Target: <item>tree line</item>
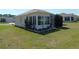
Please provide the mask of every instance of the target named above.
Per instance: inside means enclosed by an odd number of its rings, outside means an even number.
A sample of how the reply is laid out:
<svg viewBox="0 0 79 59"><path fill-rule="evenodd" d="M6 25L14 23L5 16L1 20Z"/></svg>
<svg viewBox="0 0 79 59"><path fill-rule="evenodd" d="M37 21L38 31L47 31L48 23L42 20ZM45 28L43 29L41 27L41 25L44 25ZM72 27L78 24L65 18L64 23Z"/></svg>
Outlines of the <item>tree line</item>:
<svg viewBox="0 0 79 59"><path fill-rule="evenodd" d="M0 14L0 17L14 17L16 15L8 14Z"/></svg>

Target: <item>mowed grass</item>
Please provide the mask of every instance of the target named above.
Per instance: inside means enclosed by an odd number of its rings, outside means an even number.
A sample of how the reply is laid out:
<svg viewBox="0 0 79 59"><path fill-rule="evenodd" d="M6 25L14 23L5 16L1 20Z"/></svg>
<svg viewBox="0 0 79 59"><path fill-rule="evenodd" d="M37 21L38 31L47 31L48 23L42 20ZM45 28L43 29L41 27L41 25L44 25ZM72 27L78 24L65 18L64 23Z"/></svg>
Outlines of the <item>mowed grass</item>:
<svg viewBox="0 0 79 59"><path fill-rule="evenodd" d="M14 26L4 26L0 25L0 48L4 48L11 49L9 48L13 49L12 48L16 49L23 48L21 49L28 48L28 49L31 48L43 49L47 48L47 49L51 48L55 49L56 48L60 48L58 49L63 48L67 48L65 49L70 48L79 48L79 22L75 22L71 23L65 23L65 27L64 25L65 28L60 29L57 31L49 33L45 35L40 34L28 31Z"/></svg>

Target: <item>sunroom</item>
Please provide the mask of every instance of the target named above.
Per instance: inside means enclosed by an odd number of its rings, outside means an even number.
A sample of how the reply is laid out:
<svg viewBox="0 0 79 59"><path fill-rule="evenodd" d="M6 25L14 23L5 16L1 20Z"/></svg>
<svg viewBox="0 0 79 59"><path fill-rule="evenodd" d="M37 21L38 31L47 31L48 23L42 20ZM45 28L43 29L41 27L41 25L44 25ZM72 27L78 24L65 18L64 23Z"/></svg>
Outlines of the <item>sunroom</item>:
<svg viewBox="0 0 79 59"><path fill-rule="evenodd" d="M40 30L47 29L55 27L53 26L54 22L53 15L52 17L50 16L45 16L38 15L34 16L26 16L25 23L25 27L28 28L36 30Z"/></svg>

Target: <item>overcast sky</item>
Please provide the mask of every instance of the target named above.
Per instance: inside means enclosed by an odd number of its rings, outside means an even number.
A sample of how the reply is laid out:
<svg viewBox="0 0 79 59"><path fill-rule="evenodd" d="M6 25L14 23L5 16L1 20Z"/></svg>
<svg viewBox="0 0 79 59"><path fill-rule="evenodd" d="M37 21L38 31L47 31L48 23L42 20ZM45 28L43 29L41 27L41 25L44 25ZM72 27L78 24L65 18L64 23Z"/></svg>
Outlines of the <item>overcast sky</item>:
<svg viewBox="0 0 79 59"><path fill-rule="evenodd" d="M73 13L77 15L79 15L79 9L42 9L44 10L55 14L64 13ZM20 14L28 11L32 9L0 9L0 14L8 14L19 15Z"/></svg>

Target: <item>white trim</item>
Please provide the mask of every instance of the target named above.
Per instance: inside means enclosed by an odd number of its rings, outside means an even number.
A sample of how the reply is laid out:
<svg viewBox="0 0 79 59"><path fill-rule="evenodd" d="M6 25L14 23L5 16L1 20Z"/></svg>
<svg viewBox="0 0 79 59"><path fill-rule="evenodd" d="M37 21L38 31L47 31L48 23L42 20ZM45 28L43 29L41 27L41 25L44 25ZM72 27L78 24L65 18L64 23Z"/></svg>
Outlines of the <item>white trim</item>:
<svg viewBox="0 0 79 59"><path fill-rule="evenodd" d="M70 23L72 20L70 16L70 18Z"/></svg>
<svg viewBox="0 0 79 59"><path fill-rule="evenodd" d="M36 16L36 26L38 26L38 16Z"/></svg>

